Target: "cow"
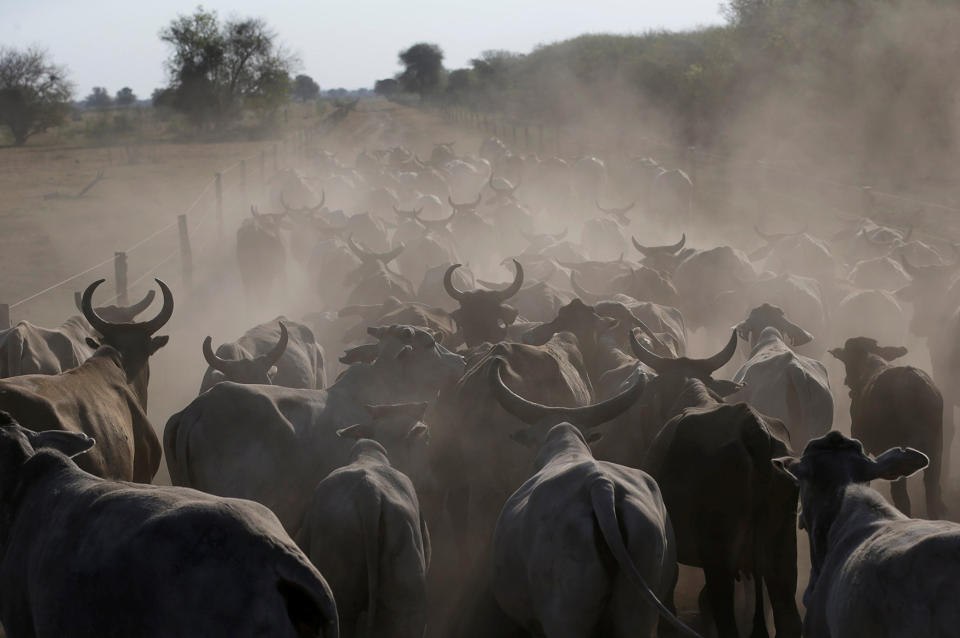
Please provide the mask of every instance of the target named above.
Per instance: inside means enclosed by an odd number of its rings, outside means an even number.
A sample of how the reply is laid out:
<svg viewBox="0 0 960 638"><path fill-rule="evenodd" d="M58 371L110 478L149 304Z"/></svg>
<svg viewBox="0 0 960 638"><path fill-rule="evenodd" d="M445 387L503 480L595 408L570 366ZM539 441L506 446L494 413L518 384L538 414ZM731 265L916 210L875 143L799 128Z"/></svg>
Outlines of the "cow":
<svg viewBox="0 0 960 638"><path fill-rule="evenodd" d="M726 404L719 398L739 389L740 385L713 380L711 374L727 363L736 351L737 333L735 329L725 349L708 359L666 359L651 353L631 334L635 356L658 374L648 385L644 401L650 408L643 420L652 425L666 422L650 443L640 466L658 482L677 536L679 563L702 568L706 582L700 601L708 604L720 638L738 638L734 609L734 582L739 574L752 575L755 588L755 611L752 636L766 635L763 589L766 584L778 637L799 638L802 623L794 600L797 580L796 529L797 491L793 483L773 471L771 460L789 453L789 436L782 422L761 414L747 403Z"/></svg>
<svg viewBox="0 0 960 638"><path fill-rule="evenodd" d="M456 346L456 325L451 316L443 308L432 307L416 302L402 302L394 297L388 297L382 304L365 306L347 306L339 311L339 317L348 317L355 316L360 318L360 322L345 332L342 339L343 343L356 343L366 336L366 328L371 325L408 325L422 328L432 333L438 342L444 344L449 348Z"/></svg>
<svg viewBox="0 0 960 638"><path fill-rule="evenodd" d="M204 357L209 366L203 377L200 389L201 394L220 381L228 380L240 383L271 384L294 388L321 389L326 385L323 350L317 342L311 329L305 325L278 316L274 321L253 327L236 341L222 344L215 353L212 348L212 337L206 336L202 348Z"/></svg>
<svg viewBox="0 0 960 638"><path fill-rule="evenodd" d="M691 254L691 249L683 250L686 243L686 235L684 232L681 238L676 244L657 246L647 246L640 244L636 237L631 237L634 248L644 256L643 264L648 267L663 272L672 273L683 259Z"/></svg>
<svg viewBox="0 0 960 638"><path fill-rule="evenodd" d="M181 635L230 636L337 637L338 629L335 600L325 580L265 507L246 501L220 498L189 489L134 484L98 478L81 470L72 459L94 447L94 440L79 432L27 430L3 412L0 416L0 464L4 469L0 489L0 618L7 636L36 638L126 636L155 637Z"/></svg>
<svg viewBox="0 0 960 638"><path fill-rule="evenodd" d="M402 472L415 475L420 470L402 465L394 455L409 443L405 438L409 428L403 403L433 401L441 387L452 386L464 372L464 359L444 349L427 331L409 326L370 327L370 335L378 339L377 352L371 363L360 362L348 367L330 387L322 391L223 382L214 386L168 420L164 432L163 445L173 484L192 487L214 494L252 499L270 507L289 531L297 530L312 489L329 472L347 462L351 444L335 435L337 430L358 423L374 423L375 431Z"/></svg>
<svg viewBox="0 0 960 638"><path fill-rule="evenodd" d="M502 407L531 427L513 434L517 440L539 448L530 478L505 502L497 521L492 540L492 591L504 613L532 634L551 636L655 636L660 614L687 636L698 636L674 616L673 591L677 579L676 548L672 526L656 482L641 470L595 460L582 429L593 428L623 412L639 398L646 384L640 379L618 396L598 405L579 408L552 408L525 400L505 386L500 375L505 361L498 360L489 372L494 392Z"/></svg>
<svg viewBox="0 0 960 638"><path fill-rule="evenodd" d="M960 610L955 603L960 595L960 526L953 522L912 519L890 506L881 495L868 486L871 480L881 479L899 482L928 465L928 457L914 448L893 447L873 459L866 455L862 444L835 431L808 443L801 458L784 457L774 460L775 466L799 486L801 507L800 526L808 531L810 542L811 574L803 599L806 609L803 635L830 638L854 636L946 638L955 635L960 622Z"/></svg>
<svg viewBox="0 0 960 638"><path fill-rule="evenodd" d="M287 248L281 233L283 215L260 215L255 207L251 206L252 217L244 219L237 231L236 240L236 256L241 279L248 301L269 299L275 285L284 285L286 281Z"/></svg>
<svg viewBox="0 0 960 638"><path fill-rule="evenodd" d="M76 367L85 361L94 352L86 342L86 338L99 337L82 315L69 317L59 328L49 329L24 321L9 329L0 332L0 378L31 374L42 374L55 375ZM96 308L98 315L109 321L117 323L130 323L152 303L156 292L151 290L140 302L126 307L114 305ZM80 310L80 296L77 292L75 299Z"/></svg>
<svg viewBox="0 0 960 638"><path fill-rule="evenodd" d="M348 464L333 471L316 486L297 537L298 543L330 584L337 604L341 637L423 638L427 613L426 576L430 561L430 539L414 487L409 478L392 466L383 445L367 437L376 435L370 425L355 425L337 432L339 436L359 439L353 446ZM425 424L417 423L405 436L413 438L427 436Z"/></svg>
<svg viewBox="0 0 960 638"><path fill-rule="evenodd" d="M779 273L786 273L813 278L822 283L829 283L837 274L838 266L827 242L806 232L806 228L796 233L783 233L767 234L754 225L754 230L766 244L748 255L754 263L763 260L763 268Z"/></svg>
<svg viewBox="0 0 960 638"><path fill-rule="evenodd" d="M371 251L353 241L352 236L348 236L347 245L353 254L361 261L361 265L345 278L346 285L354 287L347 298L347 305L363 305L377 303L387 297L392 296L405 300L411 300L414 296L413 284L404 276L390 269L390 262L397 258L406 248L402 243L388 252L382 253Z"/></svg>
<svg viewBox="0 0 960 638"><path fill-rule="evenodd" d="M747 318L737 326L738 336L751 345L750 357L733 376L733 381L746 387L731 398L748 402L762 413L783 421L789 429L792 442L798 445L829 431L833 422L833 401L826 368L820 361L794 353L793 349L810 341L813 337L802 328L790 322L781 308L763 303L752 310Z"/></svg>
<svg viewBox="0 0 960 638"><path fill-rule="evenodd" d="M444 275L444 288L449 296L459 303L460 307L451 314L458 326L461 337L469 349L485 342L496 342L502 340L506 335L508 327L518 318L518 310L504 303L520 291L524 278L524 270L519 261L513 260L515 271L514 282L502 291L486 290L461 291L454 286L452 276L461 265L456 263L448 267Z"/></svg>
<svg viewBox="0 0 960 638"><path fill-rule="evenodd" d="M0 380L0 409L8 412L19 422L36 431L65 430L90 435L100 442L98 448L78 461L82 469L104 478L150 482L159 468L161 452L159 441L146 414L149 377L149 357L168 343L168 336L153 337L171 318L174 306L172 293L165 283L155 279L163 295L163 305L157 316L147 322L135 323L115 323L104 320L92 307L93 292L105 281L100 278L85 289L81 303L84 317L94 330L103 335L102 344L88 337L88 344L95 353L77 368L58 375L28 375Z"/></svg>
<svg viewBox="0 0 960 638"><path fill-rule="evenodd" d="M934 519L939 518L943 511L940 482L943 451L943 400L939 390L927 373L912 366L892 366L888 363L907 354L907 348L890 346L882 347L873 338L856 337L847 339L843 348L833 348L829 352L844 364L846 371L845 383L850 390L851 435L862 442L869 453L876 453L898 445L908 445L924 452L931 459L924 475L927 516ZM905 480L897 480L891 484L891 494L896 507L909 516L911 508Z"/></svg>

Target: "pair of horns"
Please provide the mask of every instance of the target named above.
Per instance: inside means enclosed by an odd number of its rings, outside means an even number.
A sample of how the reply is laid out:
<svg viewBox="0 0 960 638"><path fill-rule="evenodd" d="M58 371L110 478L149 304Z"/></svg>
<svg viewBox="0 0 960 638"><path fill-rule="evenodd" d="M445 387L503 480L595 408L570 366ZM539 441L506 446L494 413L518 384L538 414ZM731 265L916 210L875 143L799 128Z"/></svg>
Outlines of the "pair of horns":
<svg viewBox="0 0 960 638"><path fill-rule="evenodd" d="M350 249L362 262L367 263L374 261L379 261L386 264L395 259L404 251L405 245L401 242L393 250L383 253L378 253L362 247L355 242L351 233L347 238L347 244Z"/></svg>
<svg viewBox="0 0 960 638"><path fill-rule="evenodd" d="M482 199L482 194L478 193L476 200L474 202L464 203L458 204L453 201L451 196L448 195L448 202L455 210L462 209L473 209L477 207L481 203Z"/></svg>
<svg viewBox="0 0 960 638"><path fill-rule="evenodd" d="M600 205L599 201L595 201L595 205L597 209L604 213L614 215L621 216L633 209L635 205L635 201L624 207L620 208L606 208Z"/></svg>
<svg viewBox="0 0 960 638"><path fill-rule="evenodd" d="M630 337L631 347L636 358L659 374L666 372L673 366L680 362L697 369L701 374L708 376L728 363L735 353L738 340L737 332L734 328L730 339L724 349L713 356L705 359L692 359L688 358L674 359L662 357L651 352L644 347L631 330Z"/></svg>
<svg viewBox="0 0 960 638"><path fill-rule="evenodd" d="M683 234L681 240L675 244L662 246L645 246L640 244L635 237L630 237L635 248L641 253L646 256L651 256L661 254L667 254L674 255L684 247L686 240L685 232Z"/></svg>
<svg viewBox="0 0 960 638"><path fill-rule="evenodd" d="M149 321L136 323L132 322L112 322L101 317L93 308L92 301L94 292L105 280L99 279L88 286L82 294L80 306L81 312L90 325L99 333L106 336L120 328L128 329L134 327L149 335L156 333L167 323L172 316L174 305L173 296L168 286L161 279L155 279L162 292L163 306L157 315ZM153 298L150 294L136 306L144 305L140 311L146 307Z"/></svg>
<svg viewBox="0 0 960 638"><path fill-rule="evenodd" d="M289 336L285 323L279 321L280 335L278 342L270 352L256 358L265 371L277 364L284 353L288 344ZM230 365L237 362L234 360L229 360L218 357L214 352L212 348L212 338L208 335L204 340L202 349L206 362L213 368L229 376Z"/></svg>
<svg viewBox="0 0 960 638"><path fill-rule="evenodd" d="M522 266L518 260L512 259L515 266L515 278L513 283L508 287L501 291L492 291L502 303L504 302L517 294L520 290L524 280L524 271ZM445 271L443 283L445 290L450 297L457 301L463 301L469 293L457 289L453 282L452 277L457 268L461 267L461 264L453 264Z"/></svg>
<svg viewBox="0 0 960 638"><path fill-rule="evenodd" d="M631 407L639 399L645 388L647 378L643 375L637 375L637 379L631 387L616 396L596 404L577 408L546 406L523 398L506 386L502 378L502 369L506 364L506 360L498 356L493 358L488 374L493 393L500 405L509 413L529 425L544 423L556 424L566 422L585 429L596 427L617 417Z"/></svg>

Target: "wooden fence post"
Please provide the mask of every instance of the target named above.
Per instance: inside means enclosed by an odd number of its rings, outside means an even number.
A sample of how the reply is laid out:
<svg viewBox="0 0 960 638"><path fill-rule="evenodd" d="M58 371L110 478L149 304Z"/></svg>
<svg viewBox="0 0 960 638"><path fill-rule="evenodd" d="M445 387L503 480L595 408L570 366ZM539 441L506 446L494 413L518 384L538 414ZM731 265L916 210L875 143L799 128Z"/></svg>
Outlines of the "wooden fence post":
<svg viewBox="0 0 960 638"><path fill-rule="evenodd" d="M127 283L128 283L127 272L128 265L127 262L127 256L125 252L115 252L114 264L115 268L115 280L117 300L117 305L122 306L129 305Z"/></svg>
<svg viewBox="0 0 960 638"><path fill-rule="evenodd" d="M11 327L10 312L10 306L7 304L0 304L0 329L8 329Z"/></svg>
<svg viewBox="0 0 960 638"><path fill-rule="evenodd" d="M222 238L223 232L223 206L222 183L222 174L218 172L215 177L216 205L216 210L218 225L218 232L220 237Z"/></svg>
<svg viewBox="0 0 960 638"><path fill-rule="evenodd" d="M240 162L240 181L242 201L243 206L246 207L249 202L248 200L247 185L247 171L246 160L242 159Z"/></svg>
<svg viewBox="0 0 960 638"><path fill-rule="evenodd" d="M189 290L192 289L193 281L193 270L192 253L188 231L187 220L186 214L182 214L178 216L179 241L182 275L185 287Z"/></svg>

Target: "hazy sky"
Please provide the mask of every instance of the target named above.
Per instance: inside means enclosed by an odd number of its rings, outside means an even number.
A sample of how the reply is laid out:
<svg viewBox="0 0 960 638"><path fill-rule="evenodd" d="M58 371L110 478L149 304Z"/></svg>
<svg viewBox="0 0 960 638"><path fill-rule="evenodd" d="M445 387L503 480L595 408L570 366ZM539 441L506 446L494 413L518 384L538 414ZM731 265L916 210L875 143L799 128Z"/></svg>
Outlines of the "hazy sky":
<svg viewBox="0 0 960 638"><path fill-rule="evenodd" d="M418 40L438 43L445 53L445 64L449 69L464 66L486 48L527 52L537 45L595 32L636 33L658 28L681 29L721 22L721 0L485 0L474 3L451 0L354 0L349 2L290 0L208 0L202 5L224 16L263 17L278 34L281 42L302 60L302 71L310 75L325 89L371 87L376 79L392 76L397 70L397 52ZM113 93L126 84L143 98L165 82L163 63L169 52L157 34L175 15L194 11L196 0L27 0L0 0L0 45L21 46L36 44L46 47L57 62L68 66L79 98L99 84Z"/></svg>

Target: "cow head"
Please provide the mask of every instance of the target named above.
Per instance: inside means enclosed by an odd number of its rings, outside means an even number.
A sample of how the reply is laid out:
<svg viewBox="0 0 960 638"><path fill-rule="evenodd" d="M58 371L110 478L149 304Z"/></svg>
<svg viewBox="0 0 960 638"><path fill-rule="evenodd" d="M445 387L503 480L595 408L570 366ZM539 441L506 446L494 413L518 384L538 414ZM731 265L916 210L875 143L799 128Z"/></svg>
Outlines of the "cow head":
<svg viewBox="0 0 960 638"><path fill-rule="evenodd" d="M93 309L92 300L94 292L105 281L101 278L88 286L82 295L81 308L84 317L93 328L103 336L102 345L112 346L121 354L123 366L128 382L132 384L144 410L147 406L147 388L149 380L148 358L168 343L169 336L152 336L167 323L172 316L174 307L173 295L167 285L159 279L155 279L162 292L163 305L158 314L151 320L144 322L113 322L102 317ZM95 350L102 344L89 337L86 343Z"/></svg>
<svg viewBox="0 0 960 638"><path fill-rule="evenodd" d="M686 240L685 232L680 241L673 245L655 246L647 246L640 244L636 237L631 237L632 242L636 250L644 256L644 264L654 269L671 273L687 254L683 250Z"/></svg>
<svg viewBox="0 0 960 638"><path fill-rule="evenodd" d="M503 291L474 290L470 291L461 291L454 286L452 278L455 271L459 268L461 264L453 264L446 271L444 277L444 287L448 295L459 303L460 308L451 314L457 324L468 347L474 347L484 342L498 342L506 337L508 327L516 320L519 311L504 303L520 291L524 277L523 267L517 260L513 260L515 267L515 278L513 283Z"/></svg>
<svg viewBox="0 0 960 638"><path fill-rule="evenodd" d="M775 328L779 334L789 340L790 345L794 347L801 346L813 340L813 336L800 327L794 324L787 319L783 310L779 307L764 303L752 310L746 320L742 322L737 326L736 330L740 338L751 343L751 347L755 347L760 338L761 333L767 328Z"/></svg>
<svg viewBox="0 0 960 638"><path fill-rule="evenodd" d="M337 431L337 435L342 438L374 440L382 446L390 461L396 468L410 477L418 489L433 487L429 468L428 449L430 437L429 428L422 422L429 404L425 402L372 405L364 406L370 417L370 422L355 424Z"/></svg>
<svg viewBox="0 0 960 638"><path fill-rule="evenodd" d="M676 400L682 392L688 380L698 380L711 392L718 397L728 396L742 389L742 385L730 381L713 379L712 374L727 364L736 352L737 342L737 331L733 330L730 339L724 349L709 358L699 359L685 357L671 358L662 357L648 350L632 331L630 335L631 347L637 359L658 374L651 391L651 404L656 412L657 423L664 423L671 414L671 410Z"/></svg>
<svg viewBox="0 0 960 638"><path fill-rule="evenodd" d="M592 429L612 420L627 410L638 400L646 385L646 377L640 375L630 387L616 396L593 405L580 407L561 407L547 406L527 400L515 393L504 384L502 377L502 368L507 364L504 358L494 357L488 371L490 384L495 397L504 410L531 427L511 434L511 438L524 445L531 446L540 445L552 427L562 423L570 424L582 431ZM598 439L600 435L587 435L583 442L591 442Z"/></svg>
<svg viewBox="0 0 960 638"><path fill-rule="evenodd" d="M449 195L448 198L448 202L453 209L455 214L462 215L473 216L477 215L477 210L481 203L483 194L479 193L473 202L455 203Z"/></svg>
<svg viewBox="0 0 960 638"><path fill-rule="evenodd" d="M804 596L805 603L814 590L829 547L829 531L843 504L845 488L852 484L864 485L875 479L894 481L911 475L927 466L930 461L925 454L912 448L891 448L873 460L865 454L861 442L847 437L834 430L822 437L813 439L807 445L801 458L783 457L771 460L775 467L800 487L800 527L807 530L810 541L811 569L810 582ZM877 494L874 508L890 507Z"/></svg>
<svg viewBox="0 0 960 638"><path fill-rule="evenodd" d="M153 301L155 297L155 291L150 289L140 302L129 306L119 306L115 305L103 306L96 308L96 313L107 321L119 323L128 323L133 321L137 315L146 310ZM78 311L82 312L82 294L79 292L74 292L74 300Z"/></svg>
<svg viewBox="0 0 960 638"><path fill-rule="evenodd" d="M624 207L620 207L606 208L600 205L599 201L595 201L596 208L600 211L612 217L619 225L626 227L630 225L631 221L629 217L626 214L634 208L636 202L632 202L628 205Z"/></svg>
<svg viewBox="0 0 960 638"><path fill-rule="evenodd" d="M256 384L271 385L276 372L275 367L284 353L288 344L289 337L287 329L283 322L279 322L280 334L278 342L274 348L268 353L251 358L225 359L212 351L212 339L209 335L204 340L202 348L204 357L210 367L219 372L229 381L244 384Z"/></svg>
<svg viewBox="0 0 960 638"><path fill-rule="evenodd" d="M864 337L855 337L847 340L843 348L833 348L828 352L844 364L846 373L845 384L851 389L851 395L858 394L877 370L886 367L887 363L906 355L908 351L905 347L895 346L881 347L875 339Z"/></svg>

